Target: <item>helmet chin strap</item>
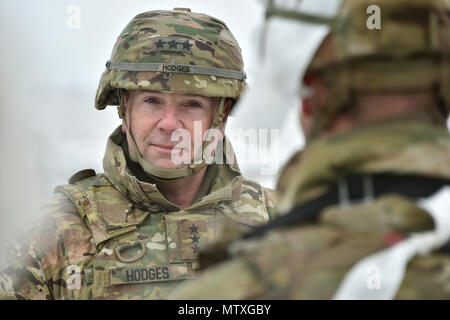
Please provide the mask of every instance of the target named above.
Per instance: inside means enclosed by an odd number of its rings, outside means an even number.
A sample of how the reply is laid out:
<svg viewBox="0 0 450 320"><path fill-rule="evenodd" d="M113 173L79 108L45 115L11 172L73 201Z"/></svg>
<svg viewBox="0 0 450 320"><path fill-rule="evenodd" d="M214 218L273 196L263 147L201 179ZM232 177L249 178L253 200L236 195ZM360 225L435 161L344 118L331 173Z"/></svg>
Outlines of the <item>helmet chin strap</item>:
<svg viewBox="0 0 450 320"><path fill-rule="evenodd" d="M203 153L206 147L212 142L209 138L204 142L202 144L201 154L193 159L201 159L202 162L197 164L193 163L177 168L161 168L154 165L145 160L138 148L124 114L123 115L125 109L123 103L122 93L118 92L119 104L119 114L122 114L127 130L127 134L129 134L132 144L132 148L129 148L130 153L129 155L131 160L140 164L143 170L154 178L165 179L175 179L195 175L208 165L203 159ZM225 98L221 97L218 110L212 125L210 129L214 129L220 127L223 123L225 116L224 110Z"/></svg>

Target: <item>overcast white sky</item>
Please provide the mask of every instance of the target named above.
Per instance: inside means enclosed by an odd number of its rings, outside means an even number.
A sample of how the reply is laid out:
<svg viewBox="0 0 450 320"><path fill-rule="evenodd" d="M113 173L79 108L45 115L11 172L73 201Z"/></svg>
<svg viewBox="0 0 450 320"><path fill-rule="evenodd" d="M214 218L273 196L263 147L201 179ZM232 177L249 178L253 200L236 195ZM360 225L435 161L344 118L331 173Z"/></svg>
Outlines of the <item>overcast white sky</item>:
<svg viewBox="0 0 450 320"><path fill-rule="evenodd" d="M250 87L252 83L252 69L257 66L255 42L255 30L263 20L264 9L259 0L229 0L225 1L197 0L182 1L168 0L161 1L138 0L121 1L117 0L24 0L20 1L2 0L0 4L0 24L2 47L0 55L0 66L2 70L1 94L2 142L0 199L1 223L5 226L12 215L26 214L28 206L50 193L56 185L65 183L71 175L81 169L92 168L102 173L102 160L107 138L120 123L115 108L99 111L94 108L94 98L100 77L117 37L125 26L136 14L146 11L179 7L189 7L194 11L212 15L224 21L237 39L242 50ZM283 155L281 161L285 161L291 150L297 148L301 141L296 141L297 135L284 135ZM80 9L80 28L71 30L66 26L71 15L67 12L72 5ZM276 176L263 178L255 176L251 168L241 165L244 172L269 186L274 186ZM297 118L291 118L288 130L296 130Z"/></svg>

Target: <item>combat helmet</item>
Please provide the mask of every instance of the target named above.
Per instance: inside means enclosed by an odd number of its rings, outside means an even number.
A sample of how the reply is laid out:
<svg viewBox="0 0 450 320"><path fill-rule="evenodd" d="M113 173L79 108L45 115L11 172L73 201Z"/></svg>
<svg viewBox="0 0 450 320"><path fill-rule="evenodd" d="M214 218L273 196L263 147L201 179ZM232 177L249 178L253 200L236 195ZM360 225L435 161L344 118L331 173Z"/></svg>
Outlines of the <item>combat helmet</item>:
<svg viewBox="0 0 450 320"><path fill-rule="evenodd" d="M450 0L333 0L321 1L307 0L287 1L277 0L267 0L266 20L277 19L296 21L303 25L327 26L329 32L326 50L315 50L315 55L310 59L306 74L318 71L328 84L329 94L323 108L317 108L314 112L313 138L327 126L343 108L350 106L355 91L388 92L427 89L435 90L443 115L447 116L450 110ZM337 12L333 16L325 15L321 12L325 7L339 4ZM371 20L371 16L378 14L379 26ZM300 74L301 81L305 72ZM309 92L303 88L300 92Z"/></svg>
<svg viewBox="0 0 450 320"><path fill-rule="evenodd" d="M320 72L330 88L330 94L325 104L327 108L318 108L313 129L316 133L323 129L342 109L351 104L353 94L357 91L374 92L413 91L423 89L435 90L440 109L445 117L450 113L450 0L380 0L375 2L368 0L343 0L337 18L331 22L331 45L325 50L317 51L311 62L307 72ZM370 14L379 14L380 26L371 25Z"/></svg>
<svg viewBox="0 0 450 320"><path fill-rule="evenodd" d="M123 117L124 110L120 90L148 90L160 92L198 95L210 97L221 97L219 107L211 128L216 128L222 124L224 117L224 98L238 99L246 87L246 76L243 70L243 61L238 43L224 22L205 14L195 13L186 8L176 8L171 11L162 10L145 12L134 17L118 37L96 93L95 107L100 110L109 105L119 106L119 116ZM207 164L203 163L186 165L176 169L159 168L145 161L132 138L135 152L130 151L130 158L139 163L146 172L158 178L171 179L196 174Z"/></svg>

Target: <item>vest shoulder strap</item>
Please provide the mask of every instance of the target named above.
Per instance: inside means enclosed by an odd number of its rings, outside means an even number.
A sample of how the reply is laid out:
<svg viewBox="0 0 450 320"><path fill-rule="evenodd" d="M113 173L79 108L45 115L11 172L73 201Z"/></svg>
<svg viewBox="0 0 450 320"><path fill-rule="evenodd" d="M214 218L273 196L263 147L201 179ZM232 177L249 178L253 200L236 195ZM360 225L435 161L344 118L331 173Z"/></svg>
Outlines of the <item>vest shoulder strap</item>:
<svg viewBox="0 0 450 320"><path fill-rule="evenodd" d="M135 230L137 225L144 220L148 213L137 209L132 202L119 192L104 174L97 174L94 176L89 176L83 179L77 180L70 184L59 186L55 189L55 192L62 192L72 201L82 219L87 225L92 233L94 243L97 249L104 242L112 238L118 237Z"/></svg>

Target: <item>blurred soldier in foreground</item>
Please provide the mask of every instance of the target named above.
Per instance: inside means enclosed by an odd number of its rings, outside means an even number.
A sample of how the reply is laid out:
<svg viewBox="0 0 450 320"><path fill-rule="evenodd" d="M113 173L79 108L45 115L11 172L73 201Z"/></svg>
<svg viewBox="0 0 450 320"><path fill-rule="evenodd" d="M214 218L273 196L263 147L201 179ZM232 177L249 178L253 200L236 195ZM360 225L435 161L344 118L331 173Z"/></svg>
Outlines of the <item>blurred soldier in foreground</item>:
<svg viewBox="0 0 450 320"><path fill-rule="evenodd" d="M207 15L191 13L189 9L175 9L171 11L153 11L140 14L133 18L118 38L99 85L95 103L97 109L103 109L108 105L118 105L122 123L109 138L103 163L105 174L97 174L92 170L84 170L72 176L67 185L57 187L53 196L44 205L45 217L30 233L25 241L20 241L11 253L10 266L0 274L2 297L25 299L164 299L180 281L193 278L198 250L219 236L223 220L230 219L243 230L266 222L274 211L272 195L258 184L243 178L236 163L230 146L223 134L228 113L246 85L240 48L234 37L223 22ZM176 162L174 156L182 154L184 161ZM178 129L184 129L183 134L173 137ZM204 139L198 143L195 139L196 133ZM207 162L206 152L212 160Z"/></svg>
<svg viewBox="0 0 450 320"><path fill-rule="evenodd" d="M306 10L308 1L302 1L299 11L271 6L272 19L288 19L307 26L329 22L331 31L322 42L301 78L309 91L302 104L302 118L308 140L302 155L291 161L279 182L280 204L287 214L248 234L227 248L228 260L209 268L195 281L182 286L170 298L179 299L450 299L450 137L445 123L450 109L450 0L410 0L394 1L342 0L336 18L320 16L322 10ZM371 28L371 9L381 15L381 29ZM200 266L213 264L212 257L205 256L200 258ZM330 7L334 1L309 1Z"/></svg>

